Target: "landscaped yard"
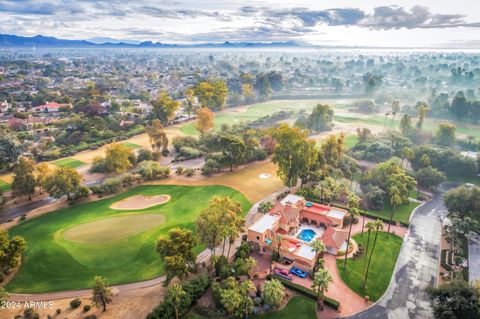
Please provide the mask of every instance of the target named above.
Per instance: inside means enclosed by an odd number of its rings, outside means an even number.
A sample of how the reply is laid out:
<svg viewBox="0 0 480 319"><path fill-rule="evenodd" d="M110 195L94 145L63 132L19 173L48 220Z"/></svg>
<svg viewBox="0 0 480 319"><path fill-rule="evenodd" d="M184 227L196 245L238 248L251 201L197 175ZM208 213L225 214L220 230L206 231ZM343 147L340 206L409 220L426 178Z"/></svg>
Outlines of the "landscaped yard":
<svg viewBox="0 0 480 319"><path fill-rule="evenodd" d="M255 316L254 314L251 318L266 319L292 319L290 318L299 319L316 319L316 302L303 296L293 296L289 301L287 305L282 309L278 311L274 311ZM184 319L204 319L205 317L200 316L194 313L189 313Z"/></svg>
<svg viewBox="0 0 480 319"><path fill-rule="evenodd" d="M6 182L0 179L0 191L5 192L10 190L10 184L9 184Z"/></svg>
<svg viewBox="0 0 480 319"><path fill-rule="evenodd" d="M87 164L79 160L69 157L68 158L64 158L56 161L51 164L58 166L58 167L62 167L77 168L85 165Z"/></svg>
<svg viewBox="0 0 480 319"><path fill-rule="evenodd" d="M337 266L341 277L346 284L354 291L361 296L369 296L370 300L375 301L381 297L387 289L391 279L396 262L402 243L402 238L395 235L384 232L379 232L374 252L371 262L366 288L362 290L362 285L366 259L366 253L355 260L347 259L347 268L345 271L343 267L344 259L337 259ZM368 235L365 233L365 235L357 234L352 237L358 244L366 248ZM370 241L369 254L373 246L373 240L376 232L372 232Z"/></svg>
<svg viewBox="0 0 480 319"><path fill-rule="evenodd" d="M396 208L393 218L393 220L407 224L409 222L410 216L413 211L420 203L416 202L410 201L408 205L401 205ZM385 205L387 206L383 209L379 211L367 210L369 214L383 218L389 219L392 209L389 205Z"/></svg>
<svg viewBox="0 0 480 319"><path fill-rule="evenodd" d="M120 195L59 210L24 222L10 230L10 235L22 235L27 240L27 249L24 254L20 270L7 287L9 291L19 293L33 293L87 288L91 287L94 275L100 275L106 277L111 285L146 280L162 275L163 271L162 263L155 248L155 244L159 235L165 235L172 227L183 227L194 229L196 217L201 209L207 206L210 199L214 196L229 196L240 202L245 213L251 205L243 195L232 188L220 186L143 185L130 190ZM171 196L170 200L164 204L141 210L131 211L122 211L109 208L113 203L134 195L163 195ZM196 254L204 248L199 244L195 249Z"/></svg>

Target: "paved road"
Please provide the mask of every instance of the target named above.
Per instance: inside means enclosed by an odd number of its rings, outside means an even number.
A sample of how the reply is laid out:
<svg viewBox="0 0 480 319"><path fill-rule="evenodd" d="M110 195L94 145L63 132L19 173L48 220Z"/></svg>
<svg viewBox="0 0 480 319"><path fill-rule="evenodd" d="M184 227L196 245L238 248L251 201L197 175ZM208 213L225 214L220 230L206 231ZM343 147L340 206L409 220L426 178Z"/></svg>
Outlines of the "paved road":
<svg viewBox="0 0 480 319"><path fill-rule="evenodd" d="M450 183L444 183L432 200L418 207L411 219L409 230L405 237L396 266L393 278L385 295L372 307L348 318L362 319L367 318L412 319L420 319L433 318L430 307L429 295L424 291L427 286L436 284L439 264L442 220L447 214L442 198L442 192L457 186Z"/></svg>

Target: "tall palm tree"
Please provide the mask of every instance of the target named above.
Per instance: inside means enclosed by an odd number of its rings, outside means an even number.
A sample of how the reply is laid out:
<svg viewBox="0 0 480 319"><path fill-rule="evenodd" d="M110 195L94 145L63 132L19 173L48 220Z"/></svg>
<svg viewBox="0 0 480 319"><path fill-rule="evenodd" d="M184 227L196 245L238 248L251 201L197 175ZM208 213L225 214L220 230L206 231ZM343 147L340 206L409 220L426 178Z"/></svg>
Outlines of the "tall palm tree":
<svg viewBox="0 0 480 319"><path fill-rule="evenodd" d="M348 197L347 202L348 200L349 212L349 231L347 240L347 244L344 261L344 267L342 268L346 269L347 265L347 261L348 251L350 243L351 233L352 228L354 219L358 217L359 215L359 208L358 210L360 198L357 195L352 193Z"/></svg>
<svg viewBox="0 0 480 319"><path fill-rule="evenodd" d="M332 277L326 269L319 269L314 275L314 279L313 279L311 287L314 291L316 293L317 299L317 304L321 311L325 310L324 309L324 299L325 291L328 291L329 284L333 281Z"/></svg>
<svg viewBox="0 0 480 319"><path fill-rule="evenodd" d="M367 263L368 257L368 252L370 241L371 236L371 232L375 229L375 223L373 222L367 222L366 227L368 235L367 239L367 243L365 253L365 258L363 274L365 274L366 270Z"/></svg>
<svg viewBox="0 0 480 319"><path fill-rule="evenodd" d="M396 186L392 186L389 191L390 204L392 207L390 217L390 221L389 223L387 232L389 233L390 232L390 228L393 221L393 217L397 206L398 205L402 203L402 200L401 195L399 190Z"/></svg>
<svg viewBox="0 0 480 319"><path fill-rule="evenodd" d="M370 268L371 261L376 244L378 233L381 230L383 230L383 223L381 220L377 219L374 223L375 229L375 235L371 252L368 260L367 267L365 272L364 279L362 286L362 289L364 289L366 285L368 277L369 268Z"/></svg>
<svg viewBox="0 0 480 319"><path fill-rule="evenodd" d="M317 237L310 245L311 249L316 253L316 260L315 266L316 268L319 263L320 256L325 250L325 246L323 242L318 238Z"/></svg>

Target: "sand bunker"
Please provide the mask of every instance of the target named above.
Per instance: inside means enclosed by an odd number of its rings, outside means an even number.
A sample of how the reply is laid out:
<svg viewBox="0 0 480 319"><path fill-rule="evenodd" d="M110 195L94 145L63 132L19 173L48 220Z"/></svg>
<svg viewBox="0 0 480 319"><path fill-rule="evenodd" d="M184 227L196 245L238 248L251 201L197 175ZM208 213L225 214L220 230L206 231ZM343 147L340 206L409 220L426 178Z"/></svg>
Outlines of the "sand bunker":
<svg viewBox="0 0 480 319"><path fill-rule="evenodd" d="M117 202L113 203L110 208L118 210L137 210L149 208L158 205L165 203L169 201L171 197L168 195L157 195L153 196L139 195L134 195Z"/></svg>
<svg viewBox="0 0 480 319"><path fill-rule="evenodd" d="M63 234L63 238L70 241L85 243L101 243L119 240L156 227L165 221L165 216L158 214L140 214L136 215L129 215L117 216L89 222L77 225L66 230Z"/></svg>

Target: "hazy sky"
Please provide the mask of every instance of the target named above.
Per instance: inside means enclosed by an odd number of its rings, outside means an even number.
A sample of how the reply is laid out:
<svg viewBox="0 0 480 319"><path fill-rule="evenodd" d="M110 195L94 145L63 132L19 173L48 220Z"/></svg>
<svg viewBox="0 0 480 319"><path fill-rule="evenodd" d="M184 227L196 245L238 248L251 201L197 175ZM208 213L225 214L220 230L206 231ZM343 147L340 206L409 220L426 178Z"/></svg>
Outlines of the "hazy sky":
<svg viewBox="0 0 480 319"><path fill-rule="evenodd" d="M70 39L107 38L174 43L241 41L282 41L291 40L304 41L314 44L349 46L419 47L480 47L480 0L396 0L341 1L333 0L274 1L268 0L256 1L174 0L139 0L135 1L109 0L0 0L0 33L30 36L40 34Z"/></svg>

